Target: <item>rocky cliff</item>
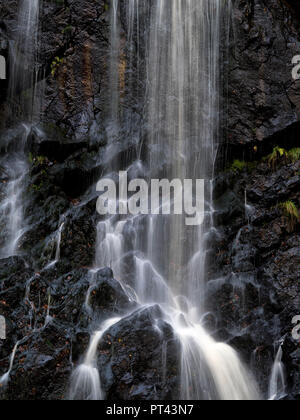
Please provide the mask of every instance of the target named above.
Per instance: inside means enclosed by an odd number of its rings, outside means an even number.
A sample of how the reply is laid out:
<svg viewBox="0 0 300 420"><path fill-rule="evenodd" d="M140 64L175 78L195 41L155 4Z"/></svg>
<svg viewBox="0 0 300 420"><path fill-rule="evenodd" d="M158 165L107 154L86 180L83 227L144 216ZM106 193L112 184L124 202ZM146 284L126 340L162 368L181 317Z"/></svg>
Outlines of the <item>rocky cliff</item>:
<svg viewBox="0 0 300 420"><path fill-rule="evenodd" d="M227 338L232 345L240 349L260 380L262 389L267 389L271 369L279 344L283 343L283 359L287 370L289 398L299 398L299 343L292 339L292 318L299 313L299 262L300 254L299 231L299 215L292 216L286 208L293 203L298 210L300 203L299 155L296 151L299 146L300 112L299 92L300 84L291 77L292 58L299 53L299 10L294 2L265 1L236 1L234 5L234 40L231 52L228 95L229 118L228 123L228 140L220 150L220 159L226 170L217 176L215 192L216 208L216 222L220 236L212 239L213 264L210 269L210 280L208 286L208 299L211 303L210 309L218 315L219 337Z"/></svg>

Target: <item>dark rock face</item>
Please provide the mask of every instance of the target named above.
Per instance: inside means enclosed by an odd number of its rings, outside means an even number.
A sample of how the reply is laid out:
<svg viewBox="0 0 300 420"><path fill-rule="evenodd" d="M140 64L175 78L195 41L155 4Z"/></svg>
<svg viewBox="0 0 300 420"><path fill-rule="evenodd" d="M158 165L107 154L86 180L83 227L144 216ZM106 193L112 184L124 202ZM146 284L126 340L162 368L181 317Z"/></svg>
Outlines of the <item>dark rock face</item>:
<svg viewBox="0 0 300 420"><path fill-rule="evenodd" d="M298 16L300 16L300 6L298 1L296 0L287 0L287 2L291 7L294 12L297 13Z"/></svg>
<svg viewBox="0 0 300 420"><path fill-rule="evenodd" d="M299 210L299 160L293 163L283 160L275 169L262 162L262 157L272 152L273 148L278 145L288 150L299 146L300 88L299 82L292 79L292 58L300 52L299 9L298 2L288 1L247 1L235 0L234 5L234 46L231 50L231 60L229 76L229 104L228 139L222 155L230 159L251 160L246 169L227 171L217 177L215 194L217 210L215 216L216 225L220 230L220 235L212 246L216 255L210 268L208 290L208 300L212 311L218 314L219 330L217 337L226 340L241 352L254 371L266 396L273 362L280 342L283 342L283 360L287 373L287 391L290 399L297 398L300 388L297 367L299 363L297 349L299 344L292 339L292 318L299 313L299 257L300 253L299 222L291 229L287 218L280 209L279 204L292 200ZM245 208L245 190L247 195L247 203Z"/></svg>
<svg viewBox="0 0 300 420"><path fill-rule="evenodd" d="M210 273L211 280L208 285L208 298L213 312L219 314L219 337L224 337L231 344L240 351L251 365L260 381L261 388L266 391L272 366L280 340L284 342L284 350L283 357L288 376L288 385L293 396L299 394L300 384L295 370L295 364L299 363L297 349L300 344L292 340L292 318L299 313L299 290L300 260L299 221L291 228L289 219L278 205L291 199L299 209L300 201L300 180L299 175L300 161L288 164L282 163L274 170L266 163L257 163L255 169L251 165L239 173L231 171L219 176L217 180L217 218L220 225L220 236L214 245L218 252ZM245 190L247 194L247 204L245 209Z"/></svg>
<svg viewBox="0 0 300 420"><path fill-rule="evenodd" d="M98 364L105 392L110 399L173 399L178 395L178 363L180 348L171 328L166 322L158 306L137 310L109 269L99 272L89 302L96 315L94 320L84 304L90 285L90 269L93 265L97 225L95 184L104 167L103 148L111 136L105 120L111 97L108 86L109 34L109 12L106 1L72 0L55 2L44 0L41 18L40 80L45 76L45 99L39 127L32 130L27 147L30 164L30 174L24 195L26 199L25 215L28 228L23 238L20 256L0 261L0 311L7 319L7 340L0 341L0 376L9 370L10 357L15 344L19 342L7 387L0 389L0 399L66 399L73 364L79 364L88 346L91 331L108 317L130 314L108 330L99 345ZM298 223L293 230L277 205L291 199L300 209L300 163L281 162L274 171L260 159L278 145L288 149L299 146L300 108L300 84L292 79L292 56L300 54L299 8L297 0L233 0L233 32L228 80L228 128L220 157L256 160L261 162L238 173L229 171L218 174L215 193L216 205L215 221L220 235L212 239L213 262L210 266L207 293L209 309L218 316L217 339L225 340L238 349L253 369L265 393L274 357L274 343L283 340L284 363L288 374L288 399L300 398L300 365L299 344L291 339L292 317L300 313L299 267L300 244ZM15 36L17 1L12 0L0 3L0 54L8 58L10 42ZM8 81L0 81L1 133L13 128L8 116L7 95ZM128 109L123 114L139 129L142 111L139 107L139 93L134 91ZM122 163L136 152L124 127L121 133L122 147L117 156L110 156ZM44 269L56 256L58 230L62 223L60 261ZM0 194L6 178L5 174L0 173ZM5 136L1 140L1 153L5 153ZM245 189L247 193L247 207L245 211Z"/></svg>
<svg viewBox="0 0 300 420"><path fill-rule="evenodd" d="M91 274L85 269L77 269L61 276L59 272L64 272L67 268L62 262L39 273L32 273L21 258L15 257L1 261L0 272L3 277L2 288L0 292L0 308L7 321L7 333L8 339L0 342L1 358L0 362L1 372L8 372L11 351L17 341L19 342L13 367L8 385L0 391L0 396L4 399L63 399L67 397L69 381L72 370L72 363L77 363L85 352L89 342L89 335L96 326L113 313L122 316L128 310L135 307L129 300L117 281L113 279L111 269L100 270L96 277L96 281L90 299L90 304L93 309L93 323L85 304L86 298L90 285Z"/></svg>
<svg viewBox="0 0 300 420"><path fill-rule="evenodd" d="M66 3L47 2L44 8L42 21L41 60L47 64L48 73L51 69L51 64L56 56L64 61L57 67L53 77L49 76L46 91L45 111L47 116L46 127L53 135L53 140L57 142L55 131L60 132L64 143L74 144L83 142L89 143L89 130L96 117L102 110L103 103L102 99L106 84L105 80L107 70L108 38L109 40L108 26L109 12L105 1L101 0L96 5L88 0L73 0Z"/></svg>
<svg viewBox="0 0 300 420"><path fill-rule="evenodd" d="M159 306L154 306L144 309L139 309L131 315L125 318L108 330L100 345L99 352L98 364L107 398L115 400L168 400L178 396L178 371L180 346L170 325L165 322Z"/></svg>

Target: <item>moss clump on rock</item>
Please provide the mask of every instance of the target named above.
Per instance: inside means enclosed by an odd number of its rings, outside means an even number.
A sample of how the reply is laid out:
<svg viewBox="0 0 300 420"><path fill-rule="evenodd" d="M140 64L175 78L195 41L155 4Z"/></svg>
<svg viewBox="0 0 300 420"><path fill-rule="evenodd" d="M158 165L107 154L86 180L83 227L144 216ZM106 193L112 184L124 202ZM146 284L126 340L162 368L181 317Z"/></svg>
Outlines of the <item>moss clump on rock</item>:
<svg viewBox="0 0 300 420"><path fill-rule="evenodd" d="M295 229L297 224L300 220L300 217L299 212L297 207L293 201L287 201L278 205L279 209L282 211L285 218L287 222L288 230L289 232L293 232Z"/></svg>

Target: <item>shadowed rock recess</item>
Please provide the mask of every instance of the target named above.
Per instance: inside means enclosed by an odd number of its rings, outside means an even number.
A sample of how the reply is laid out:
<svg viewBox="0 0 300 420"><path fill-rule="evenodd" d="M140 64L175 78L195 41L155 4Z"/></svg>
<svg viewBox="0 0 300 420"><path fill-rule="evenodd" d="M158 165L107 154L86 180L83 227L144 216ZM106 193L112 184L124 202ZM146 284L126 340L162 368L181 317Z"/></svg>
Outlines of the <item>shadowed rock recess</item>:
<svg viewBox="0 0 300 420"><path fill-rule="evenodd" d="M0 377L9 371L9 381L0 387L0 400L57 400L69 398L70 380L74 367L81 363L95 327L111 317L123 317L104 333L97 348L96 359L103 391L109 400L175 400L180 394L180 344L173 329L166 319L159 305L138 306L128 278L121 279L108 268L98 271L91 281L97 239L96 184L107 164L104 150L110 138L111 129L107 114L112 99L110 90L110 0L44 0L40 2L39 43L35 83L44 92L38 123L31 126L25 146L29 167L23 188L25 230L20 241L16 256L2 256L0 260L0 314L6 318L7 340L0 340ZM282 345L286 383L281 398L300 399L300 343L292 338L292 318L300 313L300 218L287 212L286 205L291 202L300 210L300 154L289 152L300 147L300 82L292 79L292 58L300 53L300 10L297 0L233 0L229 60L224 67L225 86L223 102L226 109L214 185L214 223L216 230L209 239L207 278L205 287L207 312L205 326L216 340L228 343L239 352L258 381L263 398L268 398L271 373L278 348ZM11 110L9 83L11 60L14 48L18 1L8 0L0 3L0 54L8 58L8 80L0 80L0 151L2 158L20 138ZM143 115L143 86L134 86L132 95L125 91L124 123L120 130L122 145L115 159L121 168L124 162L137 159L133 136L148 130ZM0 165L0 204L4 199L9 174ZM141 85L146 83L143 45L140 45L138 73ZM126 29L126 0L120 0L121 41ZM5 243L5 227L0 217L0 249ZM26 95L31 85L17 95ZM137 127L128 129L133 120Z"/></svg>

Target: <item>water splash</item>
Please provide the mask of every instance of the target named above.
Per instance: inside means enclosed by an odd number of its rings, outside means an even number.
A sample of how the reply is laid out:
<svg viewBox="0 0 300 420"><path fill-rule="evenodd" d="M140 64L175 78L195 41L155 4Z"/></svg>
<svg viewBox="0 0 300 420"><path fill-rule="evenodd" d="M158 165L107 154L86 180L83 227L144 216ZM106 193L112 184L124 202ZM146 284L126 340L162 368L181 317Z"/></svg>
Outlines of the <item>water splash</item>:
<svg viewBox="0 0 300 420"><path fill-rule="evenodd" d="M285 369L284 365L282 361L283 355L282 344L280 344L274 363L271 374L269 386L269 400L279 400L283 398L287 395L286 392L286 388Z"/></svg>
<svg viewBox="0 0 300 420"><path fill-rule="evenodd" d="M107 220L99 223L97 227L96 261L96 267L110 267L114 272L115 277L119 280L122 276L122 258L124 254L124 237L122 234L126 221L117 222L114 226L112 218Z"/></svg>
<svg viewBox="0 0 300 420"><path fill-rule="evenodd" d="M72 375L70 392L69 397L70 400L104 400L104 394L102 390L99 372L97 365L97 350L99 342L107 330L116 323L120 321L120 318L113 318L104 322L98 331L95 332L92 337L85 357L83 363L76 368Z"/></svg>
<svg viewBox="0 0 300 420"><path fill-rule="evenodd" d="M219 95L221 83L220 64L220 53L223 23L228 24L230 12L230 1L220 0L156 0L152 2L144 0L129 0L127 7L127 48L129 52L128 85L133 84L132 78L142 57L136 57L143 51L147 77L146 100L144 106L147 123L140 144L146 139L146 162L140 162L140 153L135 166L128 160L128 180L133 176L132 168L139 168L139 172L145 179L206 179L204 202L207 203L202 227L186 227L184 217L155 215L130 217L115 216L99 223L95 267L108 266L114 269L118 279L129 279L139 306L159 303L165 319L173 328L181 344L181 367L180 395L182 399L235 400L252 400L260 398L255 380L243 365L235 351L228 345L214 341L200 324L206 312L204 301L207 278L207 257L210 237L219 234L214 226L213 189L213 177L220 133L220 104ZM113 94L111 117L118 132L122 123L121 101L126 100L120 66L124 52L120 42L119 1L113 0L111 8L111 70L110 81ZM93 335L84 363L72 375L71 396L94 400L104 398L95 359L98 344L103 334L103 327ZM106 151L106 156L115 156L112 152L119 148L118 138L113 137ZM114 178L121 162L111 161L106 171ZM162 354L162 367L166 369L166 354ZM147 25L141 29L141 24L147 21Z"/></svg>
<svg viewBox="0 0 300 420"><path fill-rule="evenodd" d="M193 324L187 327L178 326L174 329L179 334L182 345L181 366L181 392L180 396L182 400L250 400L259 398L254 379L249 374L241 362L237 353L229 346L223 343L216 343L200 325Z"/></svg>
<svg viewBox="0 0 300 420"><path fill-rule="evenodd" d="M19 345L20 345L20 341L18 341L15 346L10 357L10 362L9 369L0 379L0 386L6 386L9 380L11 371L12 371L15 358L16 353Z"/></svg>
<svg viewBox="0 0 300 420"><path fill-rule="evenodd" d="M60 258L61 250L61 246L62 234L65 223L66 222L62 222L56 234L56 248L55 259L51 262L45 267L45 270L51 269L53 267L59 262Z"/></svg>

